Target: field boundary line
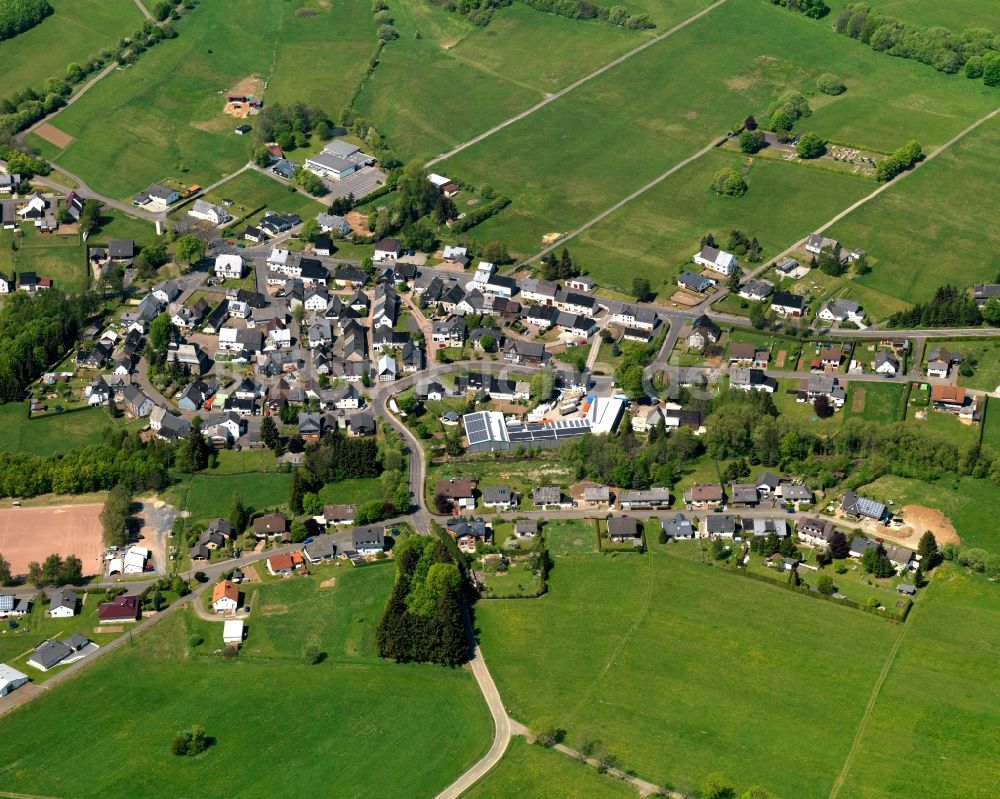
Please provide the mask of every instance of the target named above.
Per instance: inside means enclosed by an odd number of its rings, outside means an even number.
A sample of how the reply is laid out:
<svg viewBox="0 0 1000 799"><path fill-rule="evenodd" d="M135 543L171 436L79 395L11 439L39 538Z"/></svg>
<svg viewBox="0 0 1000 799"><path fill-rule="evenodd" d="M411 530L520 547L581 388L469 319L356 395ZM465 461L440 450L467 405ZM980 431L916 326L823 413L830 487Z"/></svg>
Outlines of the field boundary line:
<svg viewBox="0 0 1000 799"><path fill-rule="evenodd" d="M868 722L874 710L883 685L894 663L902 642L908 630L912 626L914 614L918 611L915 604L910 611L905 623L900 624L902 628L892 647L874 686L864 713L862 717L843 766L832 787L828 799L836 799L845 781L861 743Z"/></svg>
<svg viewBox="0 0 1000 799"><path fill-rule="evenodd" d="M429 168L484 140L503 129L525 118L584 84L610 70L634 56L673 35L728 1L729 0L718 0L661 34L654 37L599 67L592 72L574 81L556 92L548 94L540 101L527 109L501 122L485 131L426 162L424 167Z"/></svg>

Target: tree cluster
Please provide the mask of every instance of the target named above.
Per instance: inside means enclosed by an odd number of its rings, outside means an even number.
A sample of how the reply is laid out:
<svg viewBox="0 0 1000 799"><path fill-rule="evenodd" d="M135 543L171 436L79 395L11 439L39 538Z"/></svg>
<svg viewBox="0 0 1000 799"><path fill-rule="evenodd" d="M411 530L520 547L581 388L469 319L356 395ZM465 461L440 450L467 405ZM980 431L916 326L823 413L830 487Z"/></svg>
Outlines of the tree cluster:
<svg viewBox="0 0 1000 799"><path fill-rule="evenodd" d="M326 186L320 177L311 171L304 168L300 167L296 169L293 178L294 184L313 196L322 196L328 192Z"/></svg>
<svg viewBox="0 0 1000 799"><path fill-rule="evenodd" d="M80 329L97 306L97 299L92 295L67 296L58 290L53 289L36 294L11 293L0 311L0 404L21 399L26 388L68 350L76 342Z"/></svg>
<svg viewBox="0 0 1000 799"><path fill-rule="evenodd" d="M930 302L914 304L911 308L893 313L886 322L890 328L938 327L968 327L980 325L982 321L982 314L971 295L951 285L945 285L938 288Z"/></svg>
<svg viewBox="0 0 1000 799"><path fill-rule="evenodd" d="M813 132L809 132L802 135L796 144L796 153L799 158L809 160L818 158L826 154L827 150L825 140Z"/></svg>
<svg viewBox="0 0 1000 799"><path fill-rule="evenodd" d="M537 10L562 16L572 19L599 19L630 30L639 30L656 28L654 24L647 14L630 14L627 9L621 6L603 7L585 0L520 0L527 5Z"/></svg>
<svg viewBox="0 0 1000 799"><path fill-rule="evenodd" d="M745 257L750 263L758 263L762 261L762 247L756 237L750 238L742 230L734 229L730 231L727 243L726 250L740 257ZM705 238L711 238L710 234ZM712 244L709 246L716 246Z"/></svg>
<svg viewBox="0 0 1000 799"><path fill-rule="evenodd" d="M920 61L948 74L963 71L966 77L974 79L982 78L987 86L1000 86L1000 37L987 29L979 28L968 29L957 35L942 27L922 27L901 22L890 16L873 10L862 4L852 4L845 7L835 19L834 28L837 32L865 43L873 49L893 56Z"/></svg>
<svg viewBox="0 0 1000 799"><path fill-rule="evenodd" d="M117 484L109 492L100 515L105 546L124 546L128 541L127 524L131 514L131 496L127 489L121 484Z"/></svg>
<svg viewBox="0 0 1000 799"><path fill-rule="evenodd" d="M147 20L143 24L142 28L128 37L123 37L118 44L113 58L121 65L134 64L142 54L150 48L165 40L176 38L178 34L174 26L170 23L159 25Z"/></svg>
<svg viewBox="0 0 1000 799"><path fill-rule="evenodd" d="M912 140L896 150L886 158L877 163L875 171L876 180L883 182L890 180L902 172L910 169L923 159L922 148L916 140Z"/></svg>
<svg viewBox="0 0 1000 799"><path fill-rule="evenodd" d="M326 115L321 109L308 106L300 101L288 104L276 103L266 105L256 117L255 138L260 145L275 141L283 150L291 151L298 147L307 147L310 142L310 136L321 122L327 122Z"/></svg>
<svg viewBox="0 0 1000 799"><path fill-rule="evenodd" d="M770 0L773 4L782 6L799 12L810 18L819 19L827 15L831 11L824 0Z"/></svg>
<svg viewBox="0 0 1000 799"><path fill-rule="evenodd" d="M801 555L791 535L780 538L773 532L764 537L755 536L750 540L749 547L750 551L758 554L763 558L768 558L775 554L780 554L785 557L790 558L800 559Z"/></svg>
<svg viewBox="0 0 1000 799"><path fill-rule="evenodd" d="M765 133L757 128L752 129L747 129L742 132L739 139L739 145L742 152L751 155L756 153L766 147Z"/></svg>
<svg viewBox="0 0 1000 799"><path fill-rule="evenodd" d="M51 554L40 564L35 561L29 562L27 579L29 583L37 588L70 584L78 584L83 582L83 563L77 555L70 555L63 559L59 554Z"/></svg>
<svg viewBox="0 0 1000 799"><path fill-rule="evenodd" d="M840 78L831 73L823 73L817 79L817 87L823 93L834 96L842 94L846 91L846 86Z"/></svg>
<svg viewBox="0 0 1000 799"><path fill-rule="evenodd" d="M35 26L54 10L47 0L5 0L0 5L0 40L11 38L16 35Z"/></svg>
<svg viewBox="0 0 1000 799"><path fill-rule="evenodd" d="M724 196L735 197L744 195L747 191L748 187L743 177L739 171L731 167L727 167L717 171L714 176L711 187L712 191L718 195Z"/></svg>
<svg viewBox="0 0 1000 799"><path fill-rule="evenodd" d="M335 482L345 479L379 477L383 468L376 441L370 437L347 437L337 429L326 433L319 442L307 445L305 452L304 463L305 468L311 475L322 483Z"/></svg>
<svg viewBox="0 0 1000 799"><path fill-rule="evenodd" d="M545 280L553 281L558 280L564 280L579 276L580 272L578 265L573 261L567 248L563 247L559 258L552 251L543 256L541 262L541 277Z"/></svg>
<svg viewBox="0 0 1000 799"><path fill-rule="evenodd" d="M200 754L208 749L213 742L205 733L204 729L197 724L188 730L180 732L171 741L171 752L178 756L192 756Z"/></svg>
<svg viewBox="0 0 1000 799"><path fill-rule="evenodd" d="M875 547L868 549L863 553L861 560L862 567L865 572L879 578L887 578L895 575L895 568L887 556L883 546L880 544Z"/></svg>
<svg viewBox="0 0 1000 799"><path fill-rule="evenodd" d="M811 109L805 97L792 89L782 94L771 106L768 112L770 130L778 134L790 132L797 121L811 115Z"/></svg>
<svg viewBox="0 0 1000 799"><path fill-rule="evenodd" d="M429 662L455 666L467 661L468 653L463 615L462 578L457 559L440 535L412 536L398 543L394 554L397 567L397 578L376 634L376 644L380 656L400 662Z"/></svg>

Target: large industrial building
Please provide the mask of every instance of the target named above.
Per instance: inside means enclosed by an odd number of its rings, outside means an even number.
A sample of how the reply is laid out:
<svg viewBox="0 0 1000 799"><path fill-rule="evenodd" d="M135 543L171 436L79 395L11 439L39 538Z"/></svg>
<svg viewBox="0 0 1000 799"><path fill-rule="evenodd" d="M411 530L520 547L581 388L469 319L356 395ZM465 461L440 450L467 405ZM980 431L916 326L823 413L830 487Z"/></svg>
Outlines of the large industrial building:
<svg viewBox="0 0 1000 799"><path fill-rule="evenodd" d="M613 431L622 417L627 401L620 398L601 398L597 399L590 397L581 416L547 421L523 421L512 418L508 419L498 411L480 411L464 415L462 420L468 444L468 450L472 452L505 451L519 447L532 448L556 446L568 439L591 433L600 434Z"/></svg>

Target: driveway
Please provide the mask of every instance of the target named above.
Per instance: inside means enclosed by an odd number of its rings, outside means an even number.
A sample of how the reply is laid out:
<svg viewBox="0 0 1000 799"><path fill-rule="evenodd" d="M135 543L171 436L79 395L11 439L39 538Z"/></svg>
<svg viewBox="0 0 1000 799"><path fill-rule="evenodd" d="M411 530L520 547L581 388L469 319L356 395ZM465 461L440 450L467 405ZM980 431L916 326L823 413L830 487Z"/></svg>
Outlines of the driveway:
<svg viewBox="0 0 1000 799"><path fill-rule="evenodd" d="M141 520L140 537L141 543L151 549L154 571L158 574L168 574L167 544L177 513L176 509L160 500L152 501L148 500L141 503L141 508L136 517Z"/></svg>

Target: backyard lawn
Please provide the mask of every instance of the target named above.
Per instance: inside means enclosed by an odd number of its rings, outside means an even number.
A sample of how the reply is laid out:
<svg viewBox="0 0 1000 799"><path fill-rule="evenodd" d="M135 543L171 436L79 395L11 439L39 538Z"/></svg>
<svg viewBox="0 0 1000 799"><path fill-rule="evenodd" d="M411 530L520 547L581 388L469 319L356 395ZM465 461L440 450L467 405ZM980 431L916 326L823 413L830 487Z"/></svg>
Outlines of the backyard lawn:
<svg viewBox="0 0 1000 799"><path fill-rule="evenodd" d="M66 235L44 234L38 233L31 223L20 223L22 235L15 237L13 231L6 230L0 231L0 268L8 274L32 270L40 277L48 277L53 281L53 287L68 293L77 293L86 290L89 285L89 276L85 249L78 234Z"/></svg>
<svg viewBox="0 0 1000 799"><path fill-rule="evenodd" d="M545 456L511 460L480 460L458 463L450 463L428 466L425 486L429 503L433 503L435 481L455 478L474 478L478 480L478 488L480 492L489 487L508 486L521 497L521 508L531 506L531 489L541 485L555 485L568 486L572 481L572 474L569 467L555 458L554 452Z"/></svg>
<svg viewBox="0 0 1000 799"><path fill-rule="evenodd" d="M899 420L904 386L897 383L879 383L854 381L849 383L845 405L842 413L845 420L857 416L867 421L890 423Z"/></svg>
<svg viewBox="0 0 1000 799"><path fill-rule="evenodd" d="M392 567L336 570L336 586L320 589L319 578L293 578L260 586L249 618L244 653L233 659L221 657L221 624L195 619L188 610L165 620L73 679L4 719L7 746L0 761L5 789L37 795L79 797L186 796L220 793L236 797L327 794L335 796L425 798L439 792L487 749L492 732L487 710L469 670L381 661L373 652L374 629L395 576ZM171 737L194 724L202 725L215 744L196 759L170 755ZM326 656L317 665L305 665L302 653L307 644L316 644ZM53 746L60 751L59 769L48 767L43 759ZM108 767L128 762L129 768Z"/></svg>

